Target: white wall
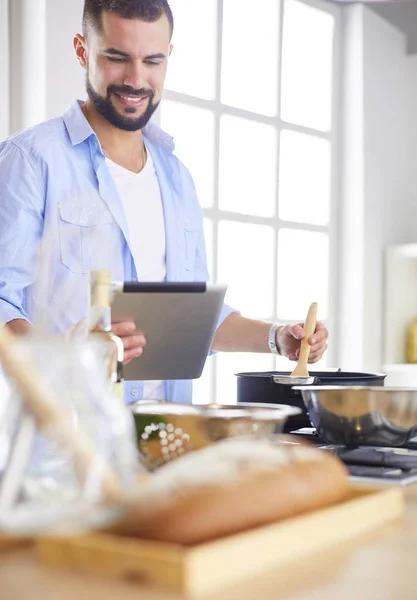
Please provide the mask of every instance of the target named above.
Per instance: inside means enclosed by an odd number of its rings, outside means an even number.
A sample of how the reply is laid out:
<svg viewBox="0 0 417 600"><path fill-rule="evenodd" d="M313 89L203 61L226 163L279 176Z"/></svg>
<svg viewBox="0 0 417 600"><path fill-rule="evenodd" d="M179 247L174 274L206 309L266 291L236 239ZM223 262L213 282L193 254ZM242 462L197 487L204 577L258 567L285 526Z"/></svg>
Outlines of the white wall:
<svg viewBox="0 0 417 600"><path fill-rule="evenodd" d="M7 83L0 89L0 139L11 133L62 114L74 98L85 98L84 72L79 66L74 53L72 42L75 34L81 32L83 0L14 0L9 4L8 0L0 0L0 67L1 81L8 81L3 77L10 63L10 90L7 89ZM7 10L7 6L11 6L9 31ZM7 33L10 33L10 44L7 44ZM10 104L10 117L7 111Z"/></svg>
<svg viewBox="0 0 417 600"><path fill-rule="evenodd" d="M411 131L416 124L415 117L411 112L409 75L411 59L406 53L406 40L404 35L372 11L362 5L346 6L347 42L345 60L347 87L345 91L344 115L346 119L344 154L344 191L341 230L342 240L341 247L343 288L340 314L341 332L339 347L339 364L344 368L367 370L380 370L383 363L383 291L384 253L387 245L417 240L414 215L413 192L410 185L412 168L409 162Z"/></svg>
<svg viewBox="0 0 417 600"><path fill-rule="evenodd" d="M14 0L9 4L10 10L10 128L12 132L31 126L44 120L45 116L46 72L45 66L46 60L45 54L46 50L46 0Z"/></svg>
<svg viewBox="0 0 417 600"><path fill-rule="evenodd" d="M47 52L46 69L47 73L46 90L46 118L53 118L63 113L74 98L85 98L84 71L79 65L76 59L72 44L74 35L81 32L83 0L46 0L47 5L46 16L46 36Z"/></svg>
<svg viewBox="0 0 417 600"><path fill-rule="evenodd" d="M365 201L365 273L364 350L363 365L365 369L380 370L383 363L383 308L385 249L387 245L413 241L413 235L408 217L410 198L408 161L408 148L410 117L408 110L408 68L407 39L401 32L367 8L364 12L364 92Z"/></svg>
<svg viewBox="0 0 417 600"><path fill-rule="evenodd" d="M408 162L409 168L409 185L410 197L409 218L408 223L411 230L410 235L412 235L417 242L417 54L408 57L408 83L409 87L408 92L408 112L410 119L408 136L409 144Z"/></svg>

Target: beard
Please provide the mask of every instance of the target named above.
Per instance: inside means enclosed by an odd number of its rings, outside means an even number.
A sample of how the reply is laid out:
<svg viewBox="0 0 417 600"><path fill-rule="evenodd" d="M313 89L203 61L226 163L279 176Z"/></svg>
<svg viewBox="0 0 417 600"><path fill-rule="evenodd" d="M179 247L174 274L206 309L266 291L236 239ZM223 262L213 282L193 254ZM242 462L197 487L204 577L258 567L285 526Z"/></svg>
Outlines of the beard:
<svg viewBox="0 0 417 600"><path fill-rule="evenodd" d="M143 129L147 124L158 107L161 100L154 102L155 94L153 90L144 88L137 90L129 86L121 86L110 85L107 89L107 93L106 97L100 96L94 89L92 85L87 71L86 80L86 89L88 96L98 113L112 125L117 128L126 131L133 132ZM138 117L129 117L128 114L134 114L137 109L125 107L125 115L120 114L113 105L111 98L112 93L133 96L149 97L147 106L144 112Z"/></svg>

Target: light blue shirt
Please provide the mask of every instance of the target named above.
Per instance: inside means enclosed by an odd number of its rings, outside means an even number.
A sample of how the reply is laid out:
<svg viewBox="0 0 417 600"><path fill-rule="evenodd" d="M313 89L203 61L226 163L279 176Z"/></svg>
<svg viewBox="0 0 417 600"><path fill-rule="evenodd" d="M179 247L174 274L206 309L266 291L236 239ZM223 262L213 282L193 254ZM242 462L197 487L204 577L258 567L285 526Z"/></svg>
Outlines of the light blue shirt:
<svg viewBox="0 0 417 600"><path fill-rule="evenodd" d="M138 280L130 245L130 236L135 236L135 223L127 223L122 203L107 166L98 138L83 115L79 102L75 101L62 116L16 134L0 143L0 322L23 319L48 327L52 331L65 332L85 318L87 313L88 271L102 268L110 269L114 280ZM149 123L143 132L148 150L151 154L161 191L166 234L166 268L168 281L209 281L204 240L202 214L192 179L187 169L173 154L174 144L172 139L153 123ZM166 398L185 404L192 401L192 381L168 381L166 385ZM125 382L125 400L129 402L142 398L143 382ZM224 305L218 325L234 311ZM41 268L36 275L37 264Z"/></svg>

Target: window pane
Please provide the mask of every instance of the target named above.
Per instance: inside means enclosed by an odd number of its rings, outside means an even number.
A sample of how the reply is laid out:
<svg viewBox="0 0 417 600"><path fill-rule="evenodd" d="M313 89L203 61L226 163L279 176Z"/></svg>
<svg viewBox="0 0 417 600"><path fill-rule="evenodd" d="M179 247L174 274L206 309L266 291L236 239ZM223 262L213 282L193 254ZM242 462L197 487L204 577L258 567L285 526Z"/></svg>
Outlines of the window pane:
<svg viewBox="0 0 417 600"><path fill-rule="evenodd" d="M274 362L272 354L232 353L221 353L217 355L217 395L216 402L223 404L235 404L237 401L237 379L235 374L239 372L272 371Z"/></svg>
<svg viewBox="0 0 417 600"><path fill-rule="evenodd" d="M207 259L208 268L210 276L210 280L214 280L213 261L214 254L213 241L213 221L207 218L204 218L203 222Z"/></svg>
<svg viewBox="0 0 417 600"><path fill-rule="evenodd" d="M224 115L221 119L219 195L219 206L223 210L250 215L268 217L274 216L276 203L277 140L277 132L275 127L235 117Z"/></svg>
<svg viewBox="0 0 417 600"><path fill-rule="evenodd" d="M310 304L314 301L318 302L318 320L327 319L328 313L329 279L329 236L323 233L302 231L289 229L283 229L279 231L278 242L278 304L277 309L278 319L301 321L305 320Z"/></svg>
<svg viewBox="0 0 417 600"><path fill-rule="evenodd" d="M274 370L281 372L285 372L289 371L291 373L294 369L296 365L296 361L289 361L289 359L281 356L277 356L275 360ZM319 371L328 368L328 359L327 361L328 354L327 350L322 359L313 365L309 366L309 370ZM299 323L300 322L304 321L305 316L299 319Z"/></svg>
<svg viewBox="0 0 417 600"><path fill-rule="evenodd" d="M219 226L218 255L218 280L229 284L226 301L249 317L272 318L273 308L274 231L271 227L226 221L220 221Z"/></svg>
<svg viewBox="0 0 417 600"><path fill-rule="evenodd" d="M274 359L274 363L273 367L275 371L282 372L288 371L292 372L295 368L296 362L291 361L287 358L283 356L275 356Z"/></svg>
<svg viewBox="0 0 417 600"><path fill-rule="evenodd" d="M190 171L195 183L200 202L203 207L209 207L213 206L214 186L214 159L215 153L214 146L215 124L214 114L209 110L196 107L173 101L164 100L161 109L161 126L168 133L173 136L175 143L175 153Z"/></svg>
<svg viewBox="0 0 417 600"><path fill-rule="evenodd" d="M277 115L278 65L278 58L279 4L278 0L264 0L260 3L254 4L252 0L224 0L223 29L222 75L221 100L223 104L270 116Z"/></svg>
<svg viewBox="0 0 417 600"><path fill-rule="evenodd" d="M281 93L281 116L284 121L325 131L329 131L331 127L332 109L332 77L333 61L334 17L330 14L307 5L297 0L285 0L284 21Z"/></svg>
<svg viewBox="0 0 417 600"><path fill-rule="evenodd" d="M330 218L331 170L331 146L329 141L312 136L285 130L281 133L279 192L279 215L281 219L291 221L322 225L328 225Z"/></svg>
<svg viewBox="0 0 417 600"><path fill-rule="evenodd" d="M173 12L175 22L173 42L174 49L170 58L166 84L167 89L209 100L214 99L216 86L216 53L217 31L217 2L213 0L171 0L169 3Z"/></svg>
<svg viewBox="0 0 417 600"><path fill-rule="evenodd" d="M207 360L203 372L202 376L198 379L193 381L193 404L206 404L213 403L215 400L213 393L214 393L213 384L213 361L215 360L214 356L207 357Z"/></svg>

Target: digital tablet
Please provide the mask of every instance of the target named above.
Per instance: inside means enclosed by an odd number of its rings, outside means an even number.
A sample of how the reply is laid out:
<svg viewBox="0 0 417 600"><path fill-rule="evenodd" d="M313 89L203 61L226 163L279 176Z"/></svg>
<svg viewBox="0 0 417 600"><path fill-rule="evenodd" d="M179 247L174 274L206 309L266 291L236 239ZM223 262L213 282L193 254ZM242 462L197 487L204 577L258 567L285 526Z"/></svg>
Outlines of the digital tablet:
<svg viewBox="0 0 417 600"><path fill-rule="evenodd" d="M222 308L227 287L226 285L191 282L160 282L156 283L140 282L113 282L112 322L131 320L136 324L137 329L145 334L147 343L142 356L132 360L128 365L124 366L124 380L159 380L196 379L201 376L205 362L210 350Z"/></svg>

